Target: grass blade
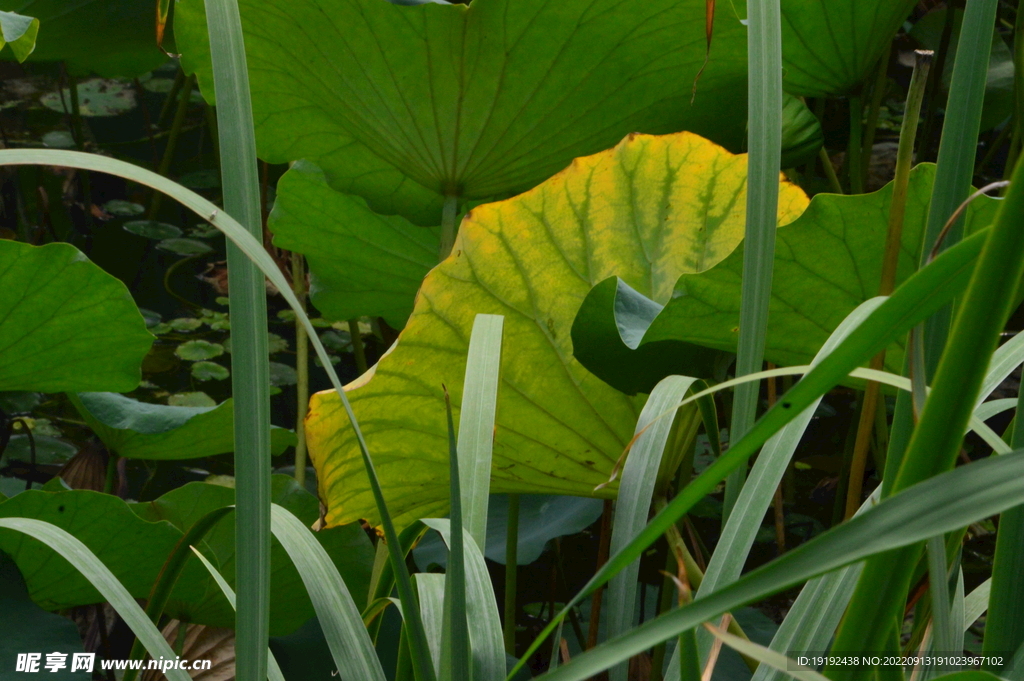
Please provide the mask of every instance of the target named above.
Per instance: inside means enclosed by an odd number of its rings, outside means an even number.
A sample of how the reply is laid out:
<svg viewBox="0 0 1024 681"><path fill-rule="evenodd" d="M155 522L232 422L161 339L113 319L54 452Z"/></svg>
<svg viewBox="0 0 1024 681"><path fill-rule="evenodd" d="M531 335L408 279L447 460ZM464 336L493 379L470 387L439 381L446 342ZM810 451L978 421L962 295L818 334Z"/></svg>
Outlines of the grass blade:
<svg viewBox="0 0 1024 681"><path fill-rule="evenodd" d="M923 265L945 223L971 191L979 132L998 0L973 0L966 5L949 88L949 92L957 94L948 98L937 160L937 165L921 256ZM945 307L926 323L924 347L927 375L930 381L936 369L950 329L951 307ZM963 232L963 220L959 219L944 239L943 249L959 243Z"/></svg>
<svg viewBox="0 0 1024 681"><path fill-rule="evenodd" d="M478 314L475 319L469 345L463 391L457 444L463 520L465 528L481 550L485 549L492 454L498 389L504 316Z"/></svg>
<svg viewBox="0 0 1024 681"><path fill-rule="evenodd" d="M365 681L384 681L385 676L358 609L337 569L326 552L313 536L311 531L289 511L275 504L272 508L272 531L295 565L312 602L341 678Z"/></svg>
<svg viewBox="0 0 1024 681"><path fill-rule="evenodd" d="M23 533L41 542L60 555L80 572L114 608L143 644L153 658L176 659L176 655L171 647L135 600L107 567L79 540L69 533L49 523L31 518L2 518L0 522L0 527ZM169 681L190 681L190 677L184 670L170 669L164 672Z"/></svg>
<svg viewBox="0 0 1024 681"><path fill-rule="evenodd" d="M716 627L705 625L705 630L710 632L713 636L743 655L756 659L764 666L772 668L800 681L828 681L825 677L814 670L798 664L783 654L771 649L733 635Z"/></svg>
<svg viewBox="0 0 1024 681"><path fill-rule="evenodd" d="M628 544L647 524L658 474L676 419L685 418L696 415L696 408L677 412L675 418L654 419L681 401L697 380L689 377L669 376L658 383L652 391L638 419L636 430L638 437L624 465L615 506L610 551L616 553ZM607 633L609 637L617 636L633 628L640 564L639 559L634 561L611 580L603 603L607 610ZM628 662L610 669L610 681L625 681L628 671Z"/></svg>
<svg viewBox="0 0 1024 681"><path fill-rule="evenodd" d="M189 547L211 575L225 597L229 602L233 608L236 608L236 596L235 592L220 573L204 555L193 546L189 544ZM268 649L268 677L269 681L285 681L284 676L271 650Z"/></svg>
<svg viewBox="0 0 1024 681"><path fill-rule="evenodd" d="M774 260L780 174L783 94L782 85L781 13L779 0L752 0L747 4L748 24L748 167L741 303L735 375L740 376L759 371L763 360ZM753 383L736 388L730 430L733 442L743 437L755 422L759 384ZM745 469L739 466L728 478L722 518L725 524L743 484Z"/></svg>
<svg viewBox="0 0 1024 681"><path fill-rule="evenodd" d="M894 495L850 520L805 543L723 589L650 621L627 633L573 659L567 664L543 677L546 681L581 681L658 643L733 609L760 599L806 580L874 555L923 541L937 533L953 531L1018 504L1024 499L1024 450L983 460L939 475Z"/></svg>
<svg viewBox="0 0 1024 681"><path fill-rule="evenodd" d="M464 530L466 603L465 611L466 619L474 625L469 628L470 651L473 662L472 678L477 681L499 681L504 678L506 669L501 626L495 594L483 554L469 536L468 532ZM423 519L424 524L439 532L447 545L451 546L453 524L447 519Z"/></svg>
<svg viewBox="0 0 1024 681"><path fill-rule="evenodd" d="M270 396L266 293L263 274L230 242L227 247L228 278L232 331L231 375L234 410L236 500L236 583L240 592L236 618L236 675L239 681L261 681L266 678L266 650L269 638L270 540ZM246 57L237 0L205 0L214 81L217 98L217 115L224 209L255 238L262 239L260 195Z"/></svg>
<svg viewBox="0 0 1024 681"><path fill-rule="evenodd" d="M948 585L948 568L946 562L946 550L944 537L940 535L928 539L926 549L932 609L932 620L933 650L940 652L956 651L962 648L954 643L958 635L962 640L962 632L958 631L960 624L952 619Z"/></svg>
<svg viewBox="0 0 1024 681"><path fill-rule="evenodd" d="M444 623L440 663L438 678L442 681L460 681L470 678L470 650L467 614L465 539L463 531L461 507L460 472L455 432L449 395L446 388L444 392L449 440L450 468L450 521L451 531L448 544L449 552L444 591Z"/></svg>
<svg viewBox="0 0 1024 681"><path fill-rule="evenodd" d="M424 573L419 573L414 578L420 600L421 616L436 674L441 677L441 651L444 626L444 604L445 576L440 574Z"/></svg>

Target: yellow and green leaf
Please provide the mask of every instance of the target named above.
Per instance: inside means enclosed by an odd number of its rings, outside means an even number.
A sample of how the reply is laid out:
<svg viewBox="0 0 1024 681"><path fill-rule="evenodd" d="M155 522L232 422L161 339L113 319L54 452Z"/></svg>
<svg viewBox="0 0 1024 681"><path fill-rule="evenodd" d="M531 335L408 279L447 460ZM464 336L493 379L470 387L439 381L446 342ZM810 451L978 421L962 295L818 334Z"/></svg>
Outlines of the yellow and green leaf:
<svg viewBox="0 0 1024 681"><path fill-rule="evenodd" d="M594 487L605 481L631 435L642 403L605 385L573 359L570 329L580 304L594 284L615 274L655 301L667 302L680 275L710 269L736 248L744 231L746 160L692 133L659 136L631 135L612 150L575 160L570 167L531 191L510 200L479 206L466 216L451 256L426 276L409 322L392 351L368 374L347 387L366 437L391 511L398 525L446 511L448 476L446 420L442 384L448 385L454 407L461 405L465 359L472 323L477 312L505 315L505 337L493 459L492 491L614 496L614 485L595 492ZM336 394L315 394L307 422L307 436L331 525L377 516L355 439ZM801 190L784 182L780 194L780 223L792 222L809 203Z"/></svg>

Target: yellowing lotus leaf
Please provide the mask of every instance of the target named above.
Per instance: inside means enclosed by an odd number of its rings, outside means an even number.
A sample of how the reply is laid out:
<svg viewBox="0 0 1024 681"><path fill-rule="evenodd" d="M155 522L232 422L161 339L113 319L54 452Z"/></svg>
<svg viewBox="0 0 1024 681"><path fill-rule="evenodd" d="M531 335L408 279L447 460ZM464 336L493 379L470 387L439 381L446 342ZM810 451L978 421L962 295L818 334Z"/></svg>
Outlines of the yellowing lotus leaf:
<svg viewBox="0 0 1024 681"><path fill-rule="evenodd" d="M570 331L576 312L592 286L614 274L659 304L668 302L679 275L704 271L725 258L740 243L744 231L746 159L691 133L664 136L630 135L613 149L575 160L570 167L528 192L508 200L477 207L464 218L452 255L429 273L419 291L411 317L392 351L380 360L374 371L348 386L348 394L362 426L391 512L399 525L445 513L448 505L448 446L442 383L448 387L456 413L461 401L468 341L476 313L504 314L505 328L492 475L492 491L613 496L615 486L594 491L607 477L633 432L643 399L626 397L591 374L573 358ZM314 395L307 423L308 440L331 526L362 518L379 521L352 429L334 392ZM780 191L780 225L798 217L809 201L799 188L784 182Z"/></svg>

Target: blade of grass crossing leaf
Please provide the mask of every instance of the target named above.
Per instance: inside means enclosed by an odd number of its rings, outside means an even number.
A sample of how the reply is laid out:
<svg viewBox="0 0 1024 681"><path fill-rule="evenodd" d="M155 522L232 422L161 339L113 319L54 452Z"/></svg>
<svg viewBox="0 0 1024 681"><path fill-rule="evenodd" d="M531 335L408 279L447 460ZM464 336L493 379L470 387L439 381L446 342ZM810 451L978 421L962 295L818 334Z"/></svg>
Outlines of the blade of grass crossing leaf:
<svg viewBox="0 0 1024 681"><path fill-rule="evenodd" d="M414 576L414 580L420 600L420 610L424 629L426 634L431 656L437 675L441 677L441 644L444 625L444 604L445 576L440 574L420 573Z"/></svg>
<svg viewBox="0 0 1024 681"><path fill-rule="evenodd" d="M274 503L272 507L272 531L295 565L311 600L341 678L371 681L384 681L384 674L359 612L348 589L331 559L309 529L290 512Z"/></svg>
<svg viewBox="0 0 1024 681"><path fill-rule="evenodd" d="M983 582L964 598L964 610L963 631L967 631L978 619L981 615L985 613L988 607L991 588L991 577Z"/></svg>
<svg viewBox="0 0 1024 681"><path fill-rule="evenodd" d="M0 522L0 527L23 533L41 542L60 555L85 577L117 612L144 645L153 658L176 659L176 655L163 636L128 591L106 566L79 540L69 533L49 523L31 518L2 518ZM184 670L170 669L165 672L168 681L190 681L190 677Z"/></svg>
<svg viewBox="0 0 1024 681"><path fill-rule="evenodd" d="M634 444L624 465L615 506L610 551L616 553L628 544L647 524L656 482L666 446L672 433L673 418L660 419L648 428L655 417L680 402L695 383L697 379L680 376L669 376L658 383L652 391L638 419L636 431L639 436ZM609 637L617 636L633 627L640 565L640 560L635 560L611 580L603 603L607 610L607 633ZM625 681L628 674L628 662L610 669L610 681Z"/></svg>
<svg viewBox="0 0 1024 681"><path fill-rule="evenodd" d="M237 498L236 531L238 606L236 616L236 675L239 681L262 681L266 676L266 648L268 644L270 571L270 396L266 296L263 274L232 244L227 245L227 254L232 335L231 375L234 401L235 471ZM263 239L260 197L246 57L237 0L205 0L215 86L224 207L254 238Z"/></svg>
<svg viewBox="0 0 1024 681"><path fill-rule="evenodd" d="M472 678L476 681L500 681L505 675L505 657L500 620L492 584L483 554L474 542L470 542L468 532L464 531L466 603L466 619L473 624L469 629L470 648L473 662ZM451 546L453 523L448 519L423 519L424 524L439 532L447 545Z"/></svg>
<svg viewBox="0 0 1024 681"><path fill-rule="evenodd" d="M759 371L763 361L774 260L781 153L782 79L781 13L779 0L752 0L747 4L748 22L748 171L741 303L735 375L739 376ZM737 441L747 433L755 421L760 386L754 383L738 387L735 393L730 431L731 441ZM745 467L737 466L728 479L724 498L723 525L727 520L745 479Z"/></svg>
<svg viewBox="0 0 1024 681"><path fill-rule="evenodd" d="M486 545L487 517L495 418L499 380L504 316L478 314L475 319L469 345L457 442L463 519L465 528L483 551Z"/></svg>
<svg viewBox="0 0 1024 681"><path fill-rule="evenodd" d="M581 681L660 642L732 610L809 579L874 555L926 540L929 536L955 530L1017 504L1024 498L1024 450L983 460L942 474L896 494L852 519L807 542L722 589L681 608L673 610L583 654L543 678L547 681Z"/></svg>
<svg viewBox="0 0 1024 681"><path fill-rule="evenodd" d="M946 222L971 190L988 70L998 0L972 0L966 4L949 90L956 95L948 98L937 160L936 172L925 232L922 265ZM935 371L949 332L952 309L947 306L926 322L924 346L925 359L929 382ZM963 231L963 222L961 218L944 238L943 249L960 242Z"/></svg>
<svg viewBox="0 0 1024 681"><path fill-rule="evenodd" d="M221 574L203 554L193 546L189 545L190 549L202 563L217 584L223 594L234 609L236 606L236 595L234 591ZM268 677L269 681L285 681L284 676L272 652L268 648Z"/></svg>
<svg viewBox="0 0 1024 681"><path fill-rule="evenodd" d="M935 375L933 387L902 461L892 489L897 492L953 467L978 394L980 390L1000 333L1015 301L1016 289L1024 269L1024 165L1019 164L975 268ZM913 570L920 554L920 546L910 546L892 555L875 557L867 563L849 612L837 635L835 650L879 650L889 625L904 602ZM833 672L837 680L851 678L853 671L836 668Z"/></svg>
<svg viewBox="0 0 1024 681"><path fill-rule="evenodd" d="M626 548L611 557L552 622L548 624L524 655L524 659L532 655L567 613L569 608L601 586L636 558L697 502L709 493L736 467L742 464L773 434L794 418L815 399L839 383L848 372L878 352L952 298L966 285L973 264L987 236L986 229L964 240L938 257L929 265L910 277L869 317L870 323L863 323L831 354L798 383L758 421L747 435L732 444L712 465L680 491L671 501ZM783 374L765 371L762 376Z"/></svg>
<svg viewBox="0 0 1024 681"><path fill-rule="evenodd" d="M396 576L396 585L405 608L410 613L408 642L411 657L420 679L429 681L434 678L422 630L418 623L418 607L398 535L384 501L379 482L363 435L341 382L315 329L276 264L258 240L229 215L219 210L214 204L192 191L151 171L107 157L85 153L54 150L0 150L0 165L57 165L108 173L131 180L158 190L174 198L218 229L252 261L275 286L302 323L322 365L340 399L353 428L375 500L381 517L384 534Z"/></svg>
<svg viewBox="0 0 1024 681"><path fill-rule="evenodd" d="M1024 506L1019 506L1008 510L1001 515L998 528L988 603L989 616L986 621L982 652L993 654L1017 649L1024 644L1024 572L1021 568L1024 563ZM1015 422L1010 445L1018 448L1024 446L1024 427L1018 427L1020 420ZM1024 390L1019 390L1016 415L1024 415ZM1022 338L1024 334L1018 334L1009 344Z"/></svg>
<svg viewBox="0 0 1024 681"><path fill-rule="evenodd" d="M440 663L438 678L442 681L459 681L470 678L471 659L467 614L465 543L463 530L461 506L460 471L456 438L449 395L444 388L448 432L450 467L450 520L451 528L447 569L445 575L444 606L444 622Z"/></svg>
<svg viewBox="0 0 1024 681"><path fill-rule="evenodd" d="M708 395L697 400L697 403L708 440L709 446L713 457L716 458L721 455L721 436L716 404L712 395ZM698 380L695 384L695 391L703 391L708 389L708 383L703 380Z"/></svg>

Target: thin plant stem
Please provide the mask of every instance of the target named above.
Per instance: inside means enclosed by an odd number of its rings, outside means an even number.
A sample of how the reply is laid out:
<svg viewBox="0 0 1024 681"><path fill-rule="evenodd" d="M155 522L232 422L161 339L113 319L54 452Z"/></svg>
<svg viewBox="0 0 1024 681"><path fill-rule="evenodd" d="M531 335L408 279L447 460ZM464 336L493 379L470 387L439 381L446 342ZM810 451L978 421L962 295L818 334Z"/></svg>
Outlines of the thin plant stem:
<svg viewBox="0 0 1024 681"><path fill-rule="evenodd" d="M876 78L873 84L871 96L868 107L868 113L864 135L862 158L862 177L865 184L869 172L881 106L888 81L888 67L892 46L890 42L879 61L875 72Z"/></svg>
<svg viewBox="0 0 1024 681"><path fill-rule="evenodd" d="M159 113L156 123L156 129L163 127L174 105L177 101L178 94L185 82L186 78L184 71L179 67L176 73L175 78Z"/></svg>
<svg viewBox="0 0 1024 681"><path fill-rule="evenodd" d="M879 288L879 295L889 295L894 290L901 246L911 167L922 102L934 52L919 49L915 54L916 58L914 70L908 92L898 151ZM861 407L857 432L850 468L844 515L844 519L852 518L861 504L861 496L868 452L876 420L880 386L875 382L868 382ZM885 350L871 359L870 368L881 370L884 366Z"/></svg>
<svg viewBox="0 0 1024 681"><path fill-rule="evenodd" d="M843 188L833 165L827 151L824 146L819 151L819 157L833 193L838 194L844 194Z"/></svg>
<svg viewBox="0 0 1024 681"><path fill-rule="evenodd" d="M862 162L863 148L863 100L861 94L853 94L848 99L850 122L850 131L846 161L848 180L851 194L860 194L864 192L864 186Z"/></svg>
<svg viewBox="0 0 1024 681"><path fill-rule="evenodd" d="M785 552L785 521L783 491L782 483L780 482L775 491L773 498L773 512L777 550L777 554L780 555ZM776 379L773 377L766 380L767 390L767 400L769 408L773 407L777 400L777 388ZM776 368L774 364L769 362L768 367L770 370Z"/></svg>
<svg viewBox="0 0 1024 681"><path fill-rule="evenodd" d="M174 118L161 161L157 171L161 175L167 176L175 154L177 144L185 119L190 101L191 93L196 81L195 75L191 75L186 80L180 91ZM159 212L163 196L162 192L154 191L147 214L147 219L154 220Z"/></svg>
<svg viewBox="0 0 1024 681"><path fill-rule="evenodd" d="M304 423L309 401L309 378L308 339L306 329L297 317L295 325L297 383L296 388L296 401L297 409L295 430L296 434L294 479L301 485L305 485L307 452L306 436ZM296 252L291 252L291 267L293 290L303 310L306 310L306 277L304 256Z"/></svg>
<svg viewBox="0 0 1024 681"><path fill-rule="evenodd" d="M458 220L457 222L459 196L456 194L445 195L442 213L441 233L439 245L439 253L438 258L439 262L447 258L453 248L458 229Z"/></svg>
<svg viewBox="0 0 1024 681"><path fill-rule="evenodd" d="M1014 111L1012 119L1012 135L1009 154L1005 166L1003 178L1008 179L1014 168L1024 140L1024 5L1018 7L1014 26L1013 49L1014 73Z"/></svg>
<svg viewBox="0 0 1024 681"><path fill-rule="evenodd" d="M85 137L76 78L65 72L68 84L70 97L72 130L75 144L80 151L85 151ZM83 170L79 175L81 185L83 209L83 218L87 227L92 227L92 215L91 211L92 203L91 173ZM92 238L88 235L87 241Z"/></svg>
<svg viewBox="0 0 1024 681"><path fill-rule="evenodd" d="M781 12L779 0L752 0L748 5L748 112L755 112L748 117L748 168L742 285L735 375L739 377L759 371L763 361L774 261L778 208L781 154L782 79ZM745 435L754 424L758 402L759 381L740 384L735 391L730 426L730 441L735 442ZM747 466L739 466L727 478L722 521L724 525L745 481Z"/></svg>
<svg viewBox="0 0 1024 681"><path fill-rule="evenodd" d="M504 621L503 636L506 653L514 657L515 649L517 586L518 565L517 560L519 513L520 499L518 494L508 494L508 509L505 570L504 607Z"/></svg>
<svg viewBox="0 0 1024 681"><path fill-rule="evenodd" d="M350 333L356 367L359 375L364 374L368 369L366 356L358 319L350 319L347 323Z"/></svg>

